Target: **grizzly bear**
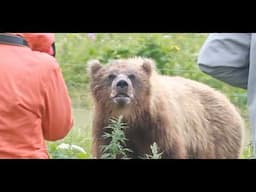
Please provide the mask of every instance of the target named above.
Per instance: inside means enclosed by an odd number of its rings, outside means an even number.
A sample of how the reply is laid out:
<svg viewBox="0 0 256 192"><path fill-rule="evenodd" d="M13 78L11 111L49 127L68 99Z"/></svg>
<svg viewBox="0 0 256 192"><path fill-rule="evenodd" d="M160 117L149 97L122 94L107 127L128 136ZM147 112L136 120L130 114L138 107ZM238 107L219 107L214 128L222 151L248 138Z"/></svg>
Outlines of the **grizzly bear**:
<svg viewBox="0 0 256 192"><path fill-rule="evenodd" d="M127 137L126 147L132 151L129 158L138 158L142 157L146 154L150 154L150 146L155 142L162 153L162 158L175 159L235 159L239 158L243 147L244 125L243 121L239 113L233 104L223 94L212 88L199 82L181 77L161 75L156 68L155 63L152 59L139 57L123 59L115 60L104 66L97 60L91 60L88 64L88 69L91 79L91 91L95 106L93 122L93 157L100 158L102 154L102 146L109 143L103 136L105 129L109 122L110 118L122 115L124 121L128 127L125 131L126 139Z"/></svg>

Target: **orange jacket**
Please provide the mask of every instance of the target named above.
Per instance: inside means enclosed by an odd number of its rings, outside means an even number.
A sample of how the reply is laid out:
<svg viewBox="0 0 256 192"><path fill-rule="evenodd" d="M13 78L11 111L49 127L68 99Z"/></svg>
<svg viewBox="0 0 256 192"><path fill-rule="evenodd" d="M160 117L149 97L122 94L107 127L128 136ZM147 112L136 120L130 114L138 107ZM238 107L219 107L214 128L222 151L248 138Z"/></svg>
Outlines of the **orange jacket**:
<svg viewBox="0 0 256 192"><path fill-rule="evenodd" d="M47 54L31 50L29 47L12 45L0 44L0 130L0 158L49 158L46 145L45 140L54 141L64 138L68 133L73 125L71 107L71 101L61 71L55 58Z"/></svg>

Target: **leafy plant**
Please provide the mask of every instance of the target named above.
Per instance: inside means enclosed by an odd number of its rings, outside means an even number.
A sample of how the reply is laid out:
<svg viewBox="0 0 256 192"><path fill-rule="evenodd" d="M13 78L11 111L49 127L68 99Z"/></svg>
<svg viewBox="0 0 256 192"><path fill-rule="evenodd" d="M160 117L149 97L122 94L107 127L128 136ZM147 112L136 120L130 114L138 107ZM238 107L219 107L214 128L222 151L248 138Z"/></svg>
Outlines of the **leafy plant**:
<svg viewBox="0 0 256 192"><path fill-rule="evenodd" d="M146 159L161 159L161 157L163 153L158 151L160 150L159 149L155 141L150 147L151 149L152 154L146 154Z"/></svg>
<svg viewBox="0 0 256 192"><path fill-rule="evenodd" d="M110 143L107 145L102 146L102 148L103 154L101 158L104 159L115 159L119 157L120 157L123 159L127 159L127 152L133 152L129 149L124 147L126 139L124 129L127 128L126 124L122 122L123 117L121 116L119 117L110 119L110 123L106 128L107 131L104 133L103 137L110 140Z"/></svg>
<svg viewBox="0 0 256 192"><path fill-rule="evenodd" d="M252 143L249 143L243 151L243 152L241 156L242 159L252 159L256 157L253 157L253 147Z"/></svg>
<svg viewBox="0 0 256 192"><path fill-rule="evenodd" d="M121 156L124 160L128 158L127 154L128 152L132 152L131 149L125 148L125 141L127 141L127 139L125 136L125 128L127 128L126 124L122 122L123 117L121 116L119 117L110 119L110 124L105 128L109 131L104 133L103 137L110 140L110 142L108 145L104 145L102 148L103 150L103 154L101 158L106 159L115 159ZM152 154L146 154L145 157L147 159L161 159L162 153L163 152L159 152L159 149L155 141L150 147L151 151Z"/></svg>

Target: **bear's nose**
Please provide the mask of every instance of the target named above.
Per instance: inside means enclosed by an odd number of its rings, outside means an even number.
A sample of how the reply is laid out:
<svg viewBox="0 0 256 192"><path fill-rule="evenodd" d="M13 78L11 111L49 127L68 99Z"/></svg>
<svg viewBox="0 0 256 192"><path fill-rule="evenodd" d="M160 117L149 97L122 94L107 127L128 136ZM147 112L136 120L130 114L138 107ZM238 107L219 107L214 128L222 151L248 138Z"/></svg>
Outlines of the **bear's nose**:
<svg viewBox="0 0 256 192"><path fill-rule="evenodd" d="M117 86L116 84L117 88L123 88L121 89L126 88L128 87L128 83L124 80L120 80L117 84Z"/></svg>

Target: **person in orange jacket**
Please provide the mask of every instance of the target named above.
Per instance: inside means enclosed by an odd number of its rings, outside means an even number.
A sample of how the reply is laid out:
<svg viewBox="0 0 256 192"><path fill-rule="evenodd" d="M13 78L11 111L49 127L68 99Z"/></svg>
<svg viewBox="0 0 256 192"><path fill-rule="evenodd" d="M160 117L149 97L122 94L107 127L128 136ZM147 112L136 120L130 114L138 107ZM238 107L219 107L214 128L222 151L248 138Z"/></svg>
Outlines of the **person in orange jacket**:
<svg viewBox="0 0 256 192"><path fill-rule="evenodd" d="M71 102L65 82L58 64L54 57L54 53L52 49L52 45L55 41L51 34L44 35L42 34L24 34L2 33L0 36L0 124L0 158L33 158L46 159L50 158L47 149L46 141L55 141L64 138L69 132L73 125Z"/></svg>

